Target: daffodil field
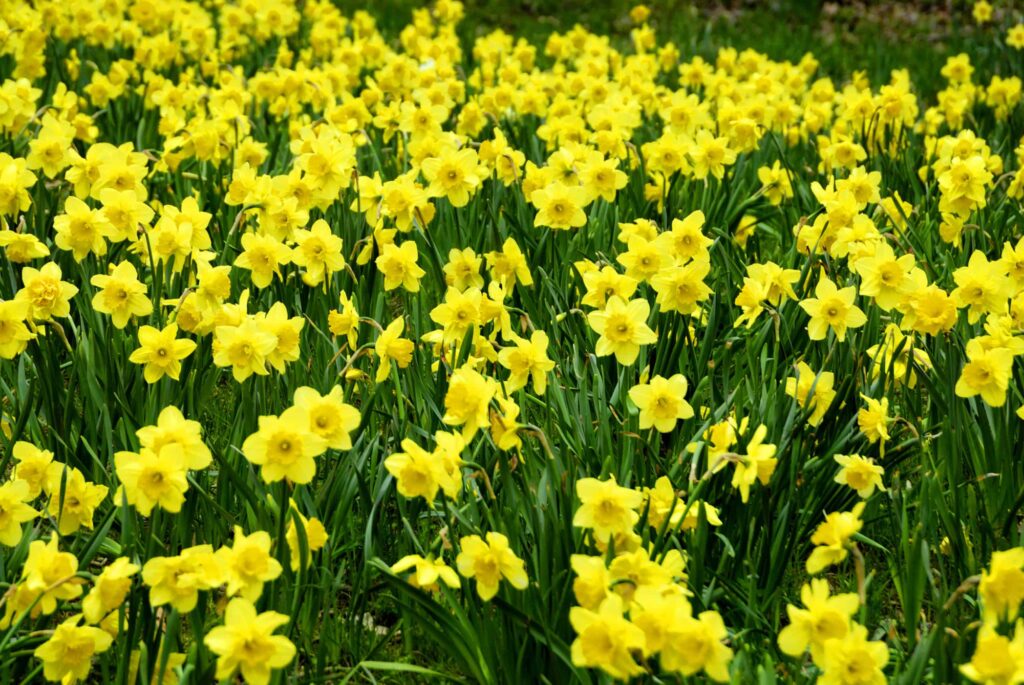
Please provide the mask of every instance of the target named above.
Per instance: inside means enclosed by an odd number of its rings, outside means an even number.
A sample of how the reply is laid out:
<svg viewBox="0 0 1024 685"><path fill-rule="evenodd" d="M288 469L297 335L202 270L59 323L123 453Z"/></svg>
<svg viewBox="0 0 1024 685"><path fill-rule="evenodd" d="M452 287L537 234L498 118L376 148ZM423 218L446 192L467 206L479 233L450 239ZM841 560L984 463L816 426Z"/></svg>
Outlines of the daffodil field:
<svg viewBox="0 0 1024 685"><path fill-rule="evenodd" d="M576 27L525 31L483 28L457 0L424 3L399 22L386 7L315 0L0 0L0 685L39 683L613 683L1024 684L1024 6L998 0L948 3L963 51L920 45L914 64L870 71L820 62L817 44L800 45L795 60L700 33L701 13L676 24L658 4L623 8L608 31Z"/></svg>

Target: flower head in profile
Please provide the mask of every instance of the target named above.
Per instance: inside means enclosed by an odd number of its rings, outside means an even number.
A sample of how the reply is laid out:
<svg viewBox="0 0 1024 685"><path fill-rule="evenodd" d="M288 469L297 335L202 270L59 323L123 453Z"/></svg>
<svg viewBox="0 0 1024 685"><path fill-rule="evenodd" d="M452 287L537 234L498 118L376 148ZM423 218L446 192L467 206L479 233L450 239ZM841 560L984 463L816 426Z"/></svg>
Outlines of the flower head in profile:
<svg viewBox="0 0 1024 685"><path fill-rule="evenodd" d="M451 376L444 400L445 413L441 420L447 425L462 427L463 438L468 441L475 435L476 431L489 425L489 404L497 391L498 385L493 379L483 375L466 365L455 370Z"/></svg>
<svg viewBox="0 0 1024 685"><path fill-rule="evenodd" d="M329 538L328 534L322 522L316 517L306 517L298 510L293 499L291 503L291 512L289 516L289 524L286 533L286 539L290 552L290 567L294 572L309 564L312 553L318 551L324 547ZM304 545L300 539L300 528L296 526L296 517L300 523Z"/></svg>
<svg viewBox="0 0 1024 685"><path fill-rule="evenodd" d="M506 288L510 288L518 283L524 286L531 286L534 282L526 258L518 244L512 237L506 239L502 246L502 250L489 252L485 255L487 266L493 279L500 281Z"/></svg>
<svg viewBox="0 0 1024 685"><path fill-rule="evenodd" d="M350 298L347 293L341 292L339 296L340 309L330 311L328 315L328 326L331 333L341 339L341 343L354 350L357 346L359 333L360 317L354 299Z"/></svg>
<svg viewBox="0 0 1024 685"><path fill-rule="evenodd" d="M0 301L0 358L7 359L12 359L21 353L27 348L28 342L35 338L35 334L30 331L27 325L29 313L29 305L23 301L14 300L12 301Z"/></svg>
<svg viewBox="0 0 1024 685"><path fill-rule="evenodd" d="M262 312L255 315L255 322L275 338L275 345L266 356L266 363L280 373L285 373L287 364L298 360L301 354L300 344L301 340L301 332L305 324L305 319L302 315L289 317L287 308L283 302L275 302L266 313Z"/></svg>
<svg viewBox="0 0 1024 685"><path fill-rule="evenodd" d="M392 361L400 368L406 368L411 362L415 344L410 340L401 337L405 326L404 318L398 317L385 328L376 341L374 348L379 360L378 370L374 381L380 383L387 379L391 373Z"/></svg>
<svg viewBox="0 0 1024 685"><path fill-rule="evenodd" d="M605 560L602 556L590 556L582 554L573 554L570 559L571 567L575 575L573 583L573 590L577 603L585 608L596 611L603 599L608 596L612 581Z"/></svg>
<svg viewBox="0 0 1024 685"><path fill-rule="evenodd" d="M520 406L513 400L498 394L494 399L498 408L490 409L490 431L491 437L497 447L503 451L518 450L522 447L522 439L519 432L523 425L517 420L521 411Z"/></svg>
<svg viewBox="0 0 1024 685"><path fill-rule="evenodd" d="M222 560L209 545L198 545L184 549L176 556L155 556L146 561L142 570L142 579L145 585L149 587L149 600L151 605L155 607L169 604L182 614L188 613L195 609L199 598L199 592L213 589L225 583L227 579L227 573Z"/></svg>
<svg viewBox="0 0 1024 685"><path fill-rule="evenodd" d="M819 426L835 397L836 393L834 389L834 374L830 372L815 373L806 362L800 361L796 366L796 375L787 379L785 389L787 395L794 398L800 407L812 411L807 421L810 426Z"/></svg>
<svg viewBox="0 0 1024 685"><path fill-rule="evenodd" d="M0 220L0 245L3 249L5 255L11 262L21 264L29 262L35 259L46 257L50 254L49 248L33 234L27 233L20 233L4 228ZM2 205L2 198L0 198L0 205Z"/></svg>
<svg viewBox="0 0 1024 685"><path fill-rule="evenodd" d="M28 191L37 181L36 175L30 171L25 159L18 157L13 157L7 153L0 153L0 198L0 217L8 216L15 217L18 213L27 211L32 203L32 197Z"/></svg>
<svg viewBox="0 0 1024 685"><path fill-rule="evenodd" d="M811 541L815 546L806 563L807 572L813 575L819 573L828 567L839 563L847 558L854 534L859 532L863 524L861 517L865 507L865 502L858 502L850 512L833 512L828 514L825 521L819 525L811 537Z"/></svg>
<svg viewBox="0 0 1024 685"><path fill-rule="evenodd" d="M772 205L779 205L783 199L791 198L793 194L789 171L781 166L777 159L771 167L763 166L758 169L757 176L762 185L764 195Z"/></svg>
<svg viewBox="0 0 1024 685"><path fill-rule="evenodd" d="M889 440L888 424L890 420L888 413L889 404L888 399L884 397L877 400L864 395L860 395L866 406L859 410L857 416L858 427L871 444L879 441L883 444Z"/></svg>
<svg viewBox="0 0 1024 685"><path fill-rule="evenodd" d="M656 480L653 488L647 487L642 489L645 501L640 511L647 510L647 522L652 528L660 530L667 522L670 530L688 531L698 527L702 515L710 526L721 526L722 522L717 508L705 502L698 500L689 503L679 496L667 476L661 476Z"/></svg>
<svg viewBox="0 0 1024 685"><path fill-rule="evenodd" d="M732 481L732 486L740 491L742 500L745 504L748 500L751 486L758 480L763 486L768 484L777 464L776 451L776 446L772 444L765 444L764 440L767 435L767 429L766 425L759 425L748 443L746 453L739 456L735 463L735 468Z"/></svg>
<svg viewBox="0 0 1024 685"><path fill-rule="evenodd" d="M457 573L440 558L425 558L418 554L406 555L389 568L393 574L401 574L411 570L412 572L408 577L408 582L414 587L433 592L439 591L439 581L443 583L450 588L458 588L461 584Z"/></svg>

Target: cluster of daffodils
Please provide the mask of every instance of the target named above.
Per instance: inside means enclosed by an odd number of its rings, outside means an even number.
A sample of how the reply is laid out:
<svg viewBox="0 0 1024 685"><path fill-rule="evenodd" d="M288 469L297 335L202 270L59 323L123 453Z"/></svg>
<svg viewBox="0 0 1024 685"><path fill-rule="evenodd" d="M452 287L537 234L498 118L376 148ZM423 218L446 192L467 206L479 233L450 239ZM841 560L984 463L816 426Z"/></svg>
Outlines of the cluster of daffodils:
<svg viewBox="0 0 1024 685"><path fill-rule="evenodd" d="M688 502L680 498L667 477L660 477L654 487L637 490L619 486L613 477L603 481L592 478L577 480L576 489L580 502L572 524L585 530L598 555L574 554L571 561L575 577L572 588L578 606L571 608L570 619L577 636L572 645L572 662L578 666L595 667L621 680L646 672L642 662L656 657L663 671L687 677L702 672L715 681L728 682L733 650L726 645L729 635L721 616L714 610L699 611L693 608L687 582L685 555L677 548L657 549L645 542L635 530L639 524L676 533L696 528L699 518L716 527L722 524L714 507L698 500Z"/></svg>
<svg viewBox="0 0 1024 685"><path fill-rule="evenodd" d="M436 0L393 35L368 11L345 12L329 0L0 0L0 675L15 682L316 681L352 681L377 669L494 682L574 682L582 677L745 681L770 675L840 685L876 685L893 676L938 680L956 669L974 683L1024 683L1024 550L1000 550L1019 526L1021 468L1013 456L1024 430L1024 152L1021 65L1024 19L1011 3L972 2L972 37L1000 45L935 59L933 97L912 71L829 73L809 51L796 61L726 46L694 52L644 5L607 36L578 25L536 44L505 31L465 26L462 2ZM977 605L958 604L979 572ZM927 566L919 575L898 567L909 557ZM363 631L383 628L367 652ZM982 572L977 550L996 550ZM937 589L964 583L948 602Z"/></svg>
<svg viewBox="0 0 1024 685"><path fill-rule="evenodd" d="M1024 678L1024 624L1020 616L1021 603L1024 599L1024 548L1016 547L993 553L989 565L982 571L978 585L978 598L981 604L981 618L975 650L969 662L962 665L959 672L973 683L1013 682Z"/></svg>
<svg viewBox="0 0 1024 685"><path fill-rule="evenodd" d="M883 670L889 660L889 649L883 641L869 639L867 628L852 619L861 605L857 593L832 594L827 580L815 579L802 586L800 593L802 608L791 604L786 607L790 623L778 634L778 645L785 654L795 657L801 657L809 652L813 662L821 671L819 682L838 683L885 683L886 679Z"/></svg>
<svg viewBox="0 0 1024 685"><path fill-rule="evenodd" d="M358 428L361 418L358 410L344 401L342 387L334 386L326 395L322 395L313 388L304 386L295 391L293 405L277 416L259 416L258 430L243 441L241 452L251 464L259 466L261 478L268 484L286 479L293 483L302 484L311 482L316 474L316 458L331 450L348 450L352 448L351 434Z"/></svg>
<svg viewBox="0 0 1024 685"><path fill-rule="evenodd" d="M486 602L495 597L503 580L517 590L525 590L529 583L524 561L511 549L508 538L499 532L488 532L483 538L478 535L463 536L459 542L460 552L455 560L458 573L440 558L424 557L418 554L408 555L397 562L390 569L392 573L402 574L412 569L407 581L414 587L435 593L440 591L439 581L451 588L461 588L460 576L475 580L476 589L480 599Z"/></svg>
<svg viewBox="0 0 1024 685"><path fill-rule="evenodd" d="M209 630L203 641L217 657L217 678L229 678L238 672L250 683L269 683L272 671L286 666L295 656L295 646L285 637L271 634L289 618L273 611L257 614L254 604L262 593L264 583L276 579L283 570L271 555L271 536L261 531L247 536L236 526L234 545L215 550L207 544L189 548L174 557L152 557L141 570L141 581L148 587L152 607L170 605L176 612L189 613L196 607L199 591L223 587L229 599L223 625ZM60 550L56 534L47 542L33 540L18 583L6 593L6 605L0 628L8 628L28 616L53 615L61 604L64 610L74 607L76 613L63 619L33 653L41 662L46 680L71 683L87 679L94 656L107 651L125 628L125 602L141 568L125 557L109 560L96 575L83 570L76 555ZM167 652L163 667L172 669L184 662L185 654ZM139 653L133 655L133 669L138 669Z"/></svg>

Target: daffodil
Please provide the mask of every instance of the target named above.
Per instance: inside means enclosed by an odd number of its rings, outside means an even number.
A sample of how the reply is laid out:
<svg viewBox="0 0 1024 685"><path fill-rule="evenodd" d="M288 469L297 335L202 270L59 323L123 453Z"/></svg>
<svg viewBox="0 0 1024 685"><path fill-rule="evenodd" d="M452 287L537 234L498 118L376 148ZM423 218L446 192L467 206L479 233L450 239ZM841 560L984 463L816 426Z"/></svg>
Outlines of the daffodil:
<svg viewBox="0 0 1024 685"><path fill-rule="evenodd" d="M883 489L882 480L884 473L884 468L874 463L873 459L855 455L835 455L834 459L841 468L834 478L835 482L845 485L856 491L861 498L869 498L876 488Z"/></svg>
<svg viewBox="0 0 1024 685"><path fill-rule="evenodd" d="M855 623L844 636L826 639L816 662L822 672L818 682L822 685L882 685L887 682L883 669L889 661L889 649L883 641L868 641L866 628Z"/></svg>
<svg viewBox="0 0 1024 685"><path fill-rule="evenodd" d="M0 485L0 544L12 547L19 543L23 535L22 524L32 520L40 514L26 503L30 498L31 490L29 484L23 480L13 480Z"/></svg>
<svg viewBox="0 0 1024 685"><path fill-rule="evenodd" d="M616 295L608 299L605 309L589 313L588 318L591 327L599 336L595 350L596 356L606 356L614 354L618 363L628 366L634 363L638 357L641 346L650 345L657 341L657 334L646 324L651 308L646 300L636 299L627 303Z"/></svg>
<svg viewBox="0 0 1024 685"><path fill-rule="evenodd" d="M389 377L391 370L391 363L393 360L399 368L406 368L411 362L415 346L413 342L407 339L400 337L404 329L405 324L403 318L397 318L386 327L378 338L375 344L375 351L379 359L379 365L375 380L379 384Z"/></svg>
<svg viewBox="0 0 1024 685"><path fill-rule="evenodd" d="M82 604L83 614L86 621L91 624L97 624L108 614L122 605L131 588L132 577L141 569L126 557L120 557L107 564L101 573L97 576L93 587L83 600Z"/></svg>
<svg viewBox="0 0 1024 685"><path fill-rule="evenodd" d="M464 365L452 373L444 399L445 414L442 418L443 423L452 426L461 426L463 438L469 440L475 435L476 431L489 425L489 403L497 391L497 382Z"/></svg>
<svg viewBox="0 0 1024 685"><path fill-rule="evenodd" d="M496 595L501 581L505 580L514 588L522 590L528 586L528 578L523 561L511 550L507 537L498 532L488 532L485 540L476 535L466 536L459 541L460 552L457 557L456 564L459 573L462 577L475 579L477 592L482 600L488 601Z"/></svg>
<svg viewBox="0 0 1024 685"><path fill-rule="evenodd" d="M644 498L638 491L617 485L614 476L604 481L593 478L584 478L576 481L576 492L581 504L574 515L573 526L591 529L596 539L606 540L615 534L631 530L639 520L638 510Z"/></svg>
<svg viewBox="0 0 1024 685"><path fill-rule="evenodd" d="M224 625L213 628L203 638L204 643L217 657L216 677L220 680L228 679L238 671L248 685L268 685L273 671L286 667L295 656L296 648L287 637L272 633L290 620L287 616L273 611L258 613L251 602L243 598L234 598L228 603L224 618Z"/></svg>
<svg viewBox="0 0 1024 685"><path fill-rule="evenodd" d="M817 574L829 566L840 563L847 558L853 535L859 532L863 525L862 515L865 505L860 501L850 512L833 512L828 514L825 521L819 525L811 537L811 541L815 546L806 563L806 569L809 574Z"/></svg>
<svg viewBox="0 0 1024 685"><path fill-rule="evenodd" d="M827 581L823 579L813 579L802 586L800 594L804 609L790 604L786 607L789 620L789 624L781 630L778 636L778 643L783 652L792 656L798 656L810 649L818 661L822 657L821 652L827 640L844 637L851 629L853 616L859 607L859 597L854 593L848 593L832 595Z"/></svg>
<svg viewBox="0 0 1024 685"><path fill-rule="evenodd" d="M227 578L227 573L222 561L215 553L211 545L197 545L183 550L179 555L170 557L154 556L146 561L142 570L142 580L149 588L149 602L154 607L168 604L181 613L188 613L195 609L199 598L199 592L210 590L224 584Z"/></svg>
<svg viewBox="0 0 1024 685"><path fill-rule="evenodd" d="M143 447L139 453L123 451L114 454L116 474L123 485L114 498L120 502L122 493L128 504L133 506L144 516L148 516L156 506L172 513L180 511L188 488L187 473L187 463L183 449L179 444L167 443L157 451Z"/></svg>
<svg viewBox="0 0 1024 685"><path fill-rule="evenodd" d="M624 680L639 674L645 670L635 661L634 652L642 651L646 645L644 632L625 618L623 602L616 594L605 598L596 611L574 606L570 611L570 622L578 635L571 647L572 664L582 667L598 667L613 677Z"/></svg>
<svg viewBox="0 0 1024 685"><path fill-rule="evenodd" d="M260 597L265 583L272 581L279 577L282 571L282 565L271 555L272 539L267 531L255 531L247 536L241 527L236 525L234 529L233 543L231 547L221 547L217 553L222 559L227 575L227 595L232 596L239 596L253 603Z"/></svg>
<svg viewBox="0 0 1024 685"><path fill-rule="evenodd" d="M23 288L17 292L15 299L28 304L27 318L38 320L48 320L55 317L67 317L70 313L70 301L79 291L78 287L62 280L63 275L59 266L54 262L49 262L37 270L27 266L22 269Z"/></svg>
<svg viewBox="0 0 1024 685"><path fill-rule="evenodd" d="M855 305L856 289L852 286L840 289L823 274L815 290L815 297L801 301L800 306L812 317L807 327L808 335L811 340L824 340L829 329L834 331L837 340L841 342L845 340L848 329L862 327L868 319L863 311Z"/></svg>
<svg viewBox="0 0 1024 685"><path fill-rule="evenodd" d="M316 472L315 457L320 456L327 448L327 441L311 429L306 411L297 406L286 410L279 416L260 416L258 430L247 438L242 445L242 453L248 461L261 467L261 476L265 482L272 483L285 479L300 484L310 483Z"/></svg>
<svg viewBox="0 0 1024 685"><path fill-rule="evenodd" d="M410 570L414 571L408 577L408 582L415 587L430 591L437 591L439 587L438 583L442 582L450 588L457 588L461 585L457 573L441 559L425 558L417 554L405 556L392 565L390 569L392 573L399 574Z"/></svg>
<svg viewBox="0 0 1024 685"><path fill-rule="evenodd" d="M539 395L544 395L547 385L547 376L555 368L555 364L548 356L549 339L545 331L534 331L530 338L526 339L513 335L510 340L514 345L503 349L498 354L498 363L510 371L510 376L505 383L506 391L514 392L526 386L528 381L532 381L533 392Z"/></svg>
<svg viewBox="0 0 1024 685"><path fill-rule="evenodd" d="M92 277L89 282L99 290L92 299L92 306L96 311L110 315L115 328L124 328L131 318L148 316L153 310L153 305L147 296L147 288L138 278L138 272L130 262L120 262L106 275L100 274Z"/></svg>
<svg viewBox="0 0 1024 685"><path fill-rule="evenodd" d="M328 449L347 450L352 448L352 434L359 426L361 420L360 411L343 400L343 392L340 386L334 385L326 395L322 395L313 388L305 386L296 389L293 397L294 405L303 411L308 418L309 430L326 440Z"/></svg>
<svg viewBox="0 0 1024 685"><path fill-rule="evenodd" d="M659 432L666 433L673 430L678 420L683 420L693 417L694 413L692 408L685 400L688 385L681 373L667 379L657 375L647 383L640 383L629 390L629 397L640 410L640 418L639 425L641 429L655 427Z"/></svg>
<svg viewBox="0 0 1024 685"><path fill-rule="evenodd" d="M759 425L748 442L746 453L737 458L732 480L732 486L740 491L742 500L745 504L749 500L750 487L758 480L763 486L768 484L778 462L775 445L763 443L767 433L766 425Z"/></svg>
<svg viewBox="0 0 1024 685"><path fill-rule="evenodd" d="M1012 621L1018 617L1021 603L1024 599L1024 548L1016 547L1010 549L994 552L987 568L982 571L979 587L979 594L983 602L984 616L1001 621Z"/></svg>
<svg viewBox="0 0 1024 685"><path fill-rule="evenodd" d="M150 326L141 326L138 333L140 347L133 351L129 357L130 362L144 365L144 377L147 383L155 383L166 375L176 382L180 377L182 360L188 357L196 348L196 344L193 340L177 338L178 325L171 323L161 330Z"/></svg>
<svg viewBox="0 0 1024 685"><path fill-rule="evenodd" d="M57 626L52 635L45 642L35 649L33 653L42 663L44 676L46 680L69 685L88 678L94 656L105 651L111 646L113 639L107 632L93 626L79 626L79 617L73 616Z"/></svg>

